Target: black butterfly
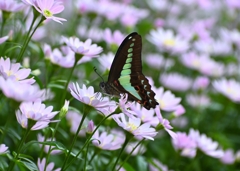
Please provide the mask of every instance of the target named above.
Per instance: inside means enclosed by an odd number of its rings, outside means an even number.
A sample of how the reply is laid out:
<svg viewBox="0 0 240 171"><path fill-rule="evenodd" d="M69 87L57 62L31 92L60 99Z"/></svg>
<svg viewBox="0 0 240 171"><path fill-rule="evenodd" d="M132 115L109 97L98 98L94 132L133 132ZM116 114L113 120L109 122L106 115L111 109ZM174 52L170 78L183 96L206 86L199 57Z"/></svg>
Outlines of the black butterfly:
<svg viewBox="0 0 240 171"><path fill-rule="evenodd" d="M128 100L137 102L143 105L146 109L155 108L158 103L154 98L155 94L151 89L151 85L149 83L148 79L143 75L142 70L141 52L142 48L142 41L141 37L138 33L134 32L126 37L120 46L116 54L113 62L111 67L107 82L101 82L100 87L104 93L114 96L120 96L120 94L127 93L128 95Z"/></svg>

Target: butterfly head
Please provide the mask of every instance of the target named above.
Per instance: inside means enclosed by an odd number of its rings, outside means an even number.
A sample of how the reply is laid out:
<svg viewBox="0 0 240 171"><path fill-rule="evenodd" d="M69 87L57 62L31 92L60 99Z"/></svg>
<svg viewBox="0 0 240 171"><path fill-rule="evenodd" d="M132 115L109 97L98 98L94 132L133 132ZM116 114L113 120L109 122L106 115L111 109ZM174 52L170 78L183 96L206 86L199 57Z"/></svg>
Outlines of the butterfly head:
<svg viewBox="0 0 240 171"><path fill-rule="evenodd" d="M105 92L106 94L106 83L104 82L100 82L99 86L104 94Z"/></svg>

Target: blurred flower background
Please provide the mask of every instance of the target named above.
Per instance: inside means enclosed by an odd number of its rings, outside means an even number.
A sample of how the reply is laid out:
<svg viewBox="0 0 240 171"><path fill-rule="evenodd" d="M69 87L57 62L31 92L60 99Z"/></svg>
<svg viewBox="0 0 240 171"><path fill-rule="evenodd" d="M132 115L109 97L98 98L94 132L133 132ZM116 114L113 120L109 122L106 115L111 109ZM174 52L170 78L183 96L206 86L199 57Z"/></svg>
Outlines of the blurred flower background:
<svg viewBox="0 0 240 171"><path fill-rule="evenodd" d="M240 169L240 21L240 0L21 0L0 0L0 138L0 170L39 170L43 171L58 170L75 170L168 171L199 171L203 170L220 171L234 171ZM102 80L99 75L106 81L115 54L119 46L125 37L132 32L136 32L142 36L142 58L143 72L147 77L155 94L155 98L159 104L155 109L147 110L134 102L127 102L125 96L121 95L121 99L109 97L102 93L99 84Z"/></svg>

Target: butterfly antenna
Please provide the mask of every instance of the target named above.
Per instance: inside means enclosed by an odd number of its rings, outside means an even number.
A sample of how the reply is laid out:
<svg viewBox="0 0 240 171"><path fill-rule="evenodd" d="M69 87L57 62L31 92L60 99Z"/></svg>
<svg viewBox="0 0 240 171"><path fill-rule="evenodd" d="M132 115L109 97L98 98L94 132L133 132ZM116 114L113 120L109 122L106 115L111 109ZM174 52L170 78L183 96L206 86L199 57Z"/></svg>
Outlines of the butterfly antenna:
<svg viewBox="0 0 240 171"><path fill-rule="evenodd" d="M104 83L104 80L102 76L98 73L96 67L94 67L94 71L102 80Z"/></svg>

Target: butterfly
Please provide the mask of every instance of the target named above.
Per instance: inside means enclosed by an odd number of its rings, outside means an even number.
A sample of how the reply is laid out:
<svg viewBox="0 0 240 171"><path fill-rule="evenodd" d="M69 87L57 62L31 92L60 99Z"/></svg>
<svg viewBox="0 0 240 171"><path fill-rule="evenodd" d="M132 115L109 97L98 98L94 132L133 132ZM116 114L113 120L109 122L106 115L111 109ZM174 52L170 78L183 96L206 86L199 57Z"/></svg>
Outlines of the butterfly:
<svg viewBox="0 0 240 171"><path fill-rule="evenodd" d="M120 94L128 94L128 101L135 101L139 103L144 107L149 110L151 108L155 108L158 103L154 98L155 94L151 89L151 85L149 83L148 79L143 75L142 70L141 52L142 48L142 40L141 36L137 33L133 32L126 37L123 41L118 49L111 66L107 82L101 82L99 85L104 93L112 96L116 96L120 97Z"/></svg>

